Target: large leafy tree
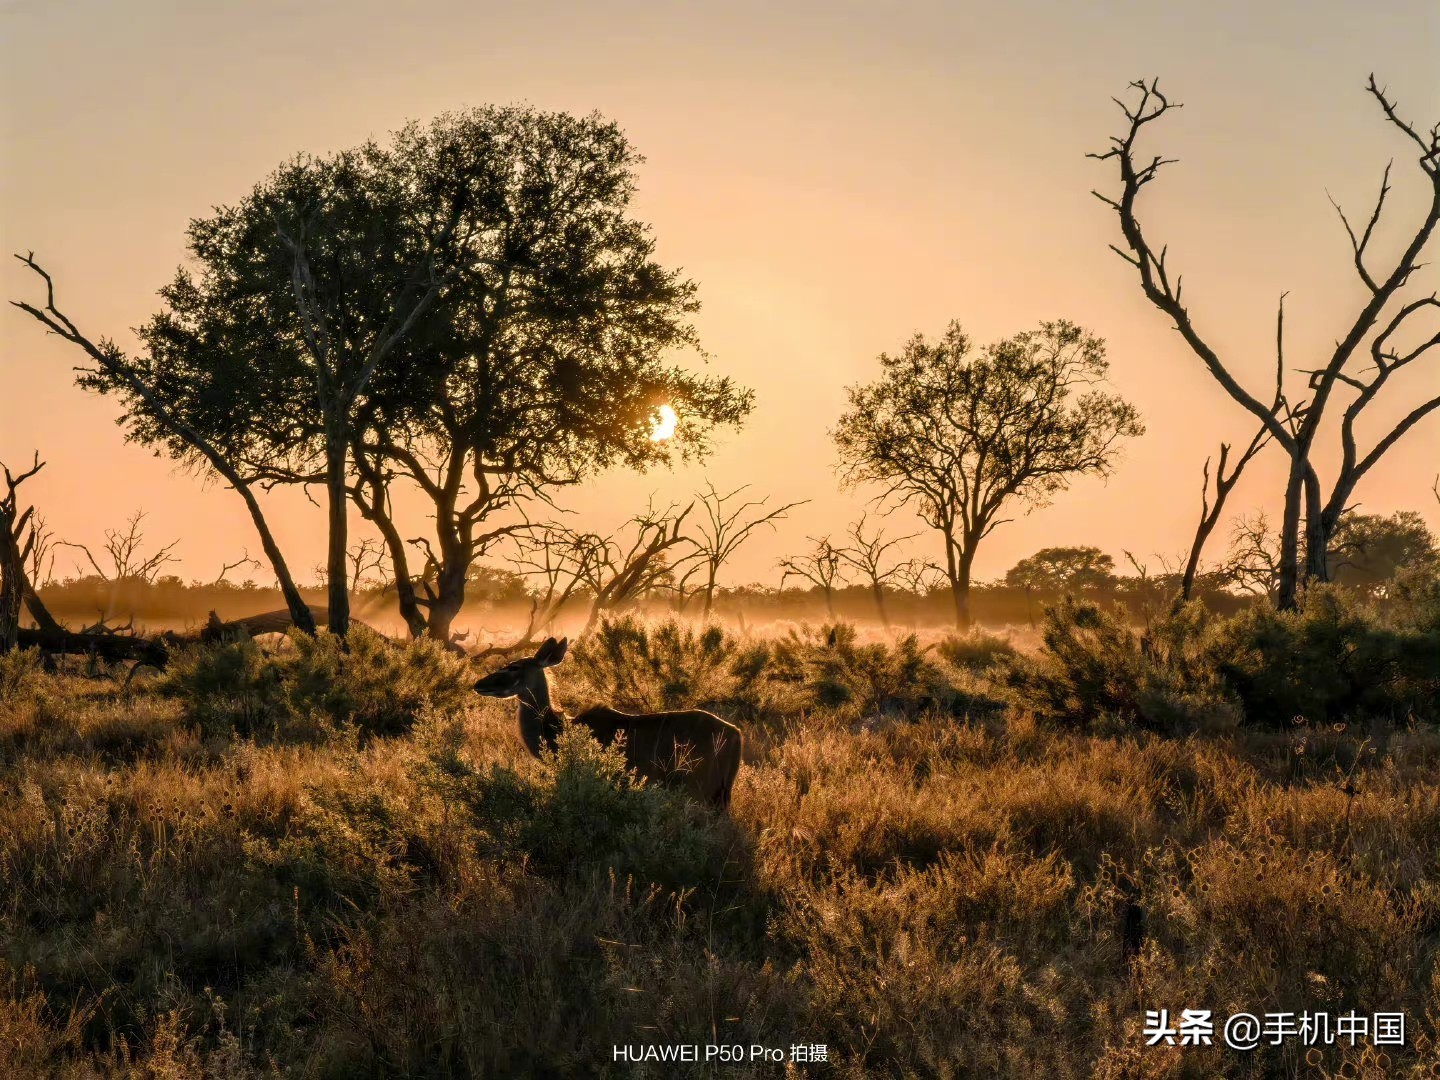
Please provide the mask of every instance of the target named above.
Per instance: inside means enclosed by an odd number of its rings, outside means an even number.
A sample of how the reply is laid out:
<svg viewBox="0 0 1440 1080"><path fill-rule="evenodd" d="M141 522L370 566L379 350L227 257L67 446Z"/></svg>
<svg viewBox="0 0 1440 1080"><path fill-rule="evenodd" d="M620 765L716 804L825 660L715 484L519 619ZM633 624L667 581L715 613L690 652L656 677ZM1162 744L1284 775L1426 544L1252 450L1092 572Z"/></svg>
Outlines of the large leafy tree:
<svg viewBox="0 0 1440 1080"><path fill-rule="evenodd" d="M1405 571L1440 568L1440 543L1416 511L1400 511L1388 516L1350 512L1342 516L1332 537L1327 559L1330 580L1374 597L1382 597L1397 577Z"/></svg>
<svg viewBox="0 0 1440 1080"><path fill-rule="evenodd" d="M401 609L412 630L443 639L463 603L470 565L499 537L525 527L524 506L610 466L639 469L705 454L714 424L738 424L750 409L750 395L723 378L701 377L667 359L679 350L698 351L689 317L697 308L694 284L654 261L651 231L630 213L637 156L615 125L591 118L506 109L470 111L406 133L406 155L445 161L447 146L480 147L488 179L483 208L469 215L466 232L476 263L461 283L444 291L436 308L375 378L358 414L352 445L356 474L351 497L386 539L395 566ZM393 477L420 489L433 508L433 537L417 541L423 557L416 574L390 494ZM665 404L678 420L668 439L654 439L656 410Z"/></svg>
<svg viewBox="0 0 1440 1080"><path fill-rule="evenodd" d="M971 625L969 598L973 561L980 542L1007 519L1008 509L1041 505L1081 474L1109 474L1122 439L1144 432L1134 407L1099 388L1108 370L1103 341L1070 322L1056 320L977 350L956 322L936 341L916 334L898 355L881 355L882 376L875 382L849 388L849 406L834 433L847 481L880 486L882 499L914 508L929 526L941 534L958 628Z"/></svg>
<svg viewBox="0 0 1440 1080"><path fill-rule="evenodd" d="M439 155L417 152L408 127L387 147L373 142L326 157L300 157L284 164L240 201L190 225L190 262L161 293L166 307L138 331L146 347L144 378L159 389L166 406L230 455L252 481L319 483L325 492L328 523L326 572L330 630L342 634L348 629L348 558L349 454L359 410L368 399L377 373L397 359L397 346L414 336L445 290L460 288L479 266L472 235L475 208L483 204L490 178L461 152ZM126 394L135 433L144 441L166 441L183 457L194 453L189 444L176 444L170 429L145 400L128 394L125 385L102 379L98 388Z"/></svg>
<svg viewBox="0 0 1440 1080"><path fill-rule="evenodd" d="M1113 585L1116 580L1114 559L1093 546L1045 548L1020 561L1005 574L1005 585L1043 591L1098 589Z"/></svg>
<svg viewBox="0 0 1440 1080"><path fill-rule="evenodd" d="M247 485L320 484L327 495L330 629L343 633L348 623L347 509L354 504L381 530L394 564L403 612L412 630L444 636L463 599L469 568L487 543L517 523L486 528L493 515L614 463L638 467L705 450L705 431L716 422L739 423L750 399L723 379L698 378L663 360L667 351L693 346L694 285L654 262L649 229L629 214L638 157L611 122L523 108L481 108L402 128L389 142L287 162L240 202L190 226L191 261L162 293L165 308L139 330L146 353L128 361L127 380L101 366L92 384L123 395L133 436L185 458L199 457L192 431ZM424 569L413 574L390 491L397 476L418 487L434 506L435 542L419 537ZM650 439L654 409L669 402L681 417L676 437L663 445Z"/></svg>

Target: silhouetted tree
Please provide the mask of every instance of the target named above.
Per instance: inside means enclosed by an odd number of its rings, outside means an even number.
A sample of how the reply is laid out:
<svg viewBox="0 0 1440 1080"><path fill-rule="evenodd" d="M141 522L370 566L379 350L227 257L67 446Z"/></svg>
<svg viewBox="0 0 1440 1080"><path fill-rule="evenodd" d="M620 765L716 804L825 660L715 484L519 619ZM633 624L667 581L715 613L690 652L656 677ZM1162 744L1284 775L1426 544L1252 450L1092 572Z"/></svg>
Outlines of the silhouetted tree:
<svg viewBox="0 0 1440 1080"><path fill-rule="evenodd" d="M1227 473L1227 462L1231 448L1229 444L1221 443L1215 472L1213 498L1211 491L1210 457L1206 459L1202 473L1202 504L1200 517L1181 580L1179 602L1190 600L1194 591L1204 546L1221 518L1226 500L1238 481L1245 467L1263 447L1269 438L1269 433L1263 425ZM1283 306L1280 325L1283 334Z"/></svg>
<svg viewBox="0 0 1440 1080"><path fill-rule="evenodd" d="M877 528L872 532L866 532L866 517L862 515L861 519L850 526L848 533L849 543L838 552L842 560L863 575L871 590L881 622L887 629L891 625L885 598L885 590L892 581L902 578L906 568L904 563L892 562L889 553L893 548L914 538L915 534L892 538L886 537L883 529Z"/></svg>
<svg viewBox="0 0 1440 1080"><path fill-rule="evenodd" d="M971 624L969 598L972 566L978 544L1006 519L999 515L1008 505L1041 505L1079 474L1109 474L1121 439L1144 432L1134 407L1098 388L1108 369L1103 342L1070 322L1050 322L977 350L955 322L937 342L916 334L898 356L881 355L882 375L878 382L849 388L849 407L834 433L847 483L880 485L882 500L911 506L942 536L957 628Z"/></svg>
<svg viewBox="0 0 1440 1080"><path fill-rule="evenodd" d="M613 123L524 108L484 108L406 126L389 139L322 157L300 157L280 167L240 202L190 226L192 261L162 293L167 308L139 330L148 350L145 376L166 404L219 447L251 482L319 484L327 491L330 626L343 634L348 618L347 509L352 500L381 532L395 566L401 609L412 630L443 638L462 602L470 563L516 522L490 529L481 524L497 512L611 464L642 466L704 451L703 433L712 423L739 423L750 398L722 379L701 379L661 362L663 351L693 346L694 285L653 262L650 231L628 213L637 156ZM419 488L434 506L433 572L420 596L406 556L407 534L395 521L388 486L398 476ZM146 399L127 401L134 430L148 442L167 437ZM681 417L677 436L664 444L650 439L655 408L668 401ZM128 391L101 372L100 388Z"/></svg>
<svg viewBox="0 0 1440 1080"><path fill-rule="evenodd" d="M588 632L604 613L622 611L672 576L671 564L665 556L676 548L693 542L681 531L694 504L681 510L671 506L659 511L652 505L629 521L629 536L574 531L559 523L538 527L508 537L516 547L514 563L521 575L536 582L530 618L519 642L501 651L510 651L532 643L538 629L548 628L572 600L589 599L589 611L582 633Z"/></svg>
<svg viewBox="0 0 1440 1080"><path fill-rule="evenodd" d="M105 338L97 341L81 332L75 323L57 307L53 279L31 255L15 256L44 282L47 294L43 308L26 302L11 302L60 337L86 353L93 367L78 368L80 385L103 392L118 392L126 403L129 437L150 444L163 445L173 458L195 462L204 461L243 499L295 626L312 634L315 628L313 613L301 596L256 497L256 477L247 473L241 448L249 436L243 424L228 432L229 443L209 437L201 430L212 426L204 413L189 415L185 395L197 388L167 375L164 365L158 365L153 356L130 357Z"/></svg>
<svg viewBox="0 0 1440 1080"><path fill-rule="evenodd" d="M1037 592L1062 593L1071 590L1095 589L1115 584L1114 559L1094 547L1052 547L1043 549L1020 561L1007 572L1003 580L1005 585L1024 589L1030 623L1034 624L1033 594Z"/></svg>
<svg viewBox="0 0 1440 1080"><path fill-rule="evenodd" d="M1274 603L1278 600L1282 578L1282 557L1281 539L1262 510L1238 518L1232 525L1229 551L1223 567L1224 577L1244 591L1265 598Z"/></svg>
<svg viewBox="0 0 1440 1080"><path fill-rule="evenodd" d="M1115 584L1114 558L1095 547L1083 546L1079 547L1052 547L1043 549L1020 561L1006 573L1004 580L1006 585L1045 591L1062 592L1068 590L1100 589Z"/></svg>
<svg viewBox="0 0 1440 1080"><path fill-rule="evenodd" d="M706 515L688 539L693 550L679 561L690 564L678 577L677 586L682 591L690 578L699 577L698 591L702 597L702 617L708 617L712 610L720 569L759 527L767 526L773 529L776 521L784 518L790 509L803 504L804 500L767 510L768 497L736 502L749 485L744 485L722 496L709 481L697 498Z"/></svg>
<svg viewBox="0 0 1440 1080"><path fill-rule="evenodd" d="M1440 557L1436 538L1419 514L1413 511L1401 511L1389 516L1349 513L1343 516L1333 536L1328 556L1329 579L1340 585L1376 597L1383 596L1388 585L1403 571L1435 566Z"/></svg>
<svg viewBox="0 0 1440 1080"><path fill-rule="evenodd" d="M781 584L782 590L790 578L799 577L821 590L826 607L827 615L833 620L836 616L834 605L834 591L837 583L841 582L845 560L843 554L832 542L828 536L808 538L814 547L807 553L782 559L778 565L782 571Z"/></svg>
<svg viewBox="0 0 1440 1080"><path fill-rule="evenodd" d="M413 631L444 639L464 600L469 567L490 546L524 525L523 506L612 466L636 469L704 457L713 425L738 425L750 409L751 395L726 379L697 376L663 358L698 346L689 318L698 308L694 284L654 262L652 233L631 212L635 168L641 160L615 124L523 109L484 109L445 118L410 139L438 167L456 157L478 176L474 200L461 225L471 266L372 381L369 398L359 413L352 449L356 465L355 503L385 537L395 568L401 611ZM434 540L423 542L426 572L413 577L388 490L396 476L420 491L433 508ZM652 438L656 410L662 403L673 408L679 423L669 439Z"/></svg>
<svg viewBox="0 0 1440 1080"><path fill-rule="evenodd" d="M33 551L35 539L33 505L21 509L18 492L22 484L37 474L44 466L37 453L30 468L18 474L12 473L8 466L0 465L5 481L5 490L0 493L0 654L13 650L18 644L21 608L33 592L27 573L26 564Z"/></svg>
<svg viewBox="0 0 1440 1080"><path fill-rule="evenodd" d="M1143 232L1137 213L1138 195L1171 160L1138 156L1137 143L1144 128L1179 106L1159 91L1157 81L1131 83L1138 96L1132 103L1119 102L1127 125L1108 151L1090 156L1117 163L1121 191L1114 197L1095 192L1119 217L1124 246L1112 247L1137 270L1146 299L1171 319L1188 346L1232 399L1252 414L1290 458L1280 533L1276 603L1283 608L1294 607L1302 580L1326 577L1328 545L1360 479L1417 423L1440 405L1440 393L1423 399L1402 415L1366 451L1360 451L1357 428L1363 413L1392 376L1440 345L1440 332L1413 334L1418 317L1440 313L1440 300L1434 295L1403 301L1400 294L1422 264L1420 258L1440 222L1440 123L1423 133L1399 116L1395 105L1371 75L1367 87L1390 125L1420 152L1417 161L1429 191L1420 220L1407 230L1399 254L1377 271L1370 252L1390 189L1388 164L1372 212L1359 234L1342 212L1340 216L1349 240L1353 264L1366 293L1357 313L1348 321L1329 354L1318 357L1318 366L1300 369L1307 377L1308 399L1292 403L1285 388L1283 338L1277 342L1274 392L1268 404L1245 388L1195 323L1182 301L1182 280L1169 266L1164 245L1158 251ZM1333 396L1353 394L1339 418L1339 468L1329 495L1325 495L1311 460Z"/></svg>

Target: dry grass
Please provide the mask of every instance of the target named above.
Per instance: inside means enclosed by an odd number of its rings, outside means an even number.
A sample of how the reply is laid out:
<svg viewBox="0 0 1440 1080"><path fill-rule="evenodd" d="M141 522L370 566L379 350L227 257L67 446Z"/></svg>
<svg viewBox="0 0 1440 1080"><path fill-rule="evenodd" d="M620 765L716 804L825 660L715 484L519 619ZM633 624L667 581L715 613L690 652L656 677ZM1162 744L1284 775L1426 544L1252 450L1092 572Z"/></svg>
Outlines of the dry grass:
<svg viewBox="0 0 1440 1080"><path fill-rule="evenodd" d="M676 1075L676 1066L612 1066L612 1045L646 1043L827 1043L833 1076L1430 1076L1440 1015L1440 736L1426 724L1158 734L1113 719L1084 731L1042 722L1008 700L994 644L916 650L817 630L708 642L683 628L628 627L582 644L556 680L567 704L606 694L697 701L744 717L751 736L729 822L666 791L630 788L612 755L573 733L546 764L523 754L509 707L462 694L464 672L423 648L386 661L383 674L322 647L276 657L225 650L189 658L172 677L121 689L110 679L48 674L12 656L0 667L0 1075L159 1077ZM1145 1008L1407 1011L1410 1044L1389 1053L1333 1048L1309 1063L1295 1044L1252 1052L1142 1046ZM646 678L616 681L642 647Z"/></svg>

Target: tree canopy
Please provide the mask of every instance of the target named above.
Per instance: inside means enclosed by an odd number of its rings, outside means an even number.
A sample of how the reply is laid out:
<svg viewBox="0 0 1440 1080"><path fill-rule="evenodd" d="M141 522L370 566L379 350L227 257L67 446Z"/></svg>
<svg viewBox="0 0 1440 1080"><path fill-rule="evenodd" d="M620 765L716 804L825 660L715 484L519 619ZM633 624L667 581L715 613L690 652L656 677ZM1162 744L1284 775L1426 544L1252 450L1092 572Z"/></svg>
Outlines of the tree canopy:
<svg viewBox="0 0 1440 1080"><path fill-rule="evenodd" d="M1044 548L1019 562L1005 574L1004 584L1011 586L1050 591L1097 589L1113 584L1116 580L1114 559L1095 546Z"/></svg>
<svg viewBox="0 0 1440 1080"><path fill-rule="evenodd" d="M161 293L165 308L139 330L147 351L131 362L169 410L204 435L256 482L323 484L329 497L331 618L344 601L346 506L356 504L385 536L409 625L443 635L462 601L470 564L498 534L481 526L493 514L611 465L639 468L704 453L713 424L738 424L750 409L750 395L725 378L697 376L668 358L675 351L699 352L690 317L698 307L695 284L654 261L651 230L630 213L639 157L613 122L519 107L486 107L407 125L391 138L327 156L295 157L239 202L191 224L190 262ZM389 486L397 476L418 487L435 506L435 534L420 575L410 573L406 530L394 521ZM91 384L124 395L132 436L190 459L194 445L122 382L101 371ZM672 439L652 440L652 418L663 403L680 418Z"/></svg>
<svg viewBox="0 0 1440 1080"><path fill-rule="evenodd" d="M1103 340L1068 321L1053 321L978 349L954 321L939 340L916 334L898 355L881 355L882 376L875 382L849 388L849 405L834 433L847 482L878 485L883 499L911 507L944 539L947 574L955 600L957 626L968 626L971 567L978 544L1008 518L1001 515L1011 508L1039 506L1081 474L1108 475L1117 456L1120 440L1144 432L1134 407L1100 388L1108 370Z"/></svg>
<svg viewBox="0 0 1440 1080"><path fill-rule="evenodd" d="M1440 561L1440 549L1435 535L1416 511L1400 511L1388 516L1352 512L1342 516L1333 536L1328 554L1330 581L1375 597L1383 596L1388 586L1403 572L1436 568Z"/></svg>

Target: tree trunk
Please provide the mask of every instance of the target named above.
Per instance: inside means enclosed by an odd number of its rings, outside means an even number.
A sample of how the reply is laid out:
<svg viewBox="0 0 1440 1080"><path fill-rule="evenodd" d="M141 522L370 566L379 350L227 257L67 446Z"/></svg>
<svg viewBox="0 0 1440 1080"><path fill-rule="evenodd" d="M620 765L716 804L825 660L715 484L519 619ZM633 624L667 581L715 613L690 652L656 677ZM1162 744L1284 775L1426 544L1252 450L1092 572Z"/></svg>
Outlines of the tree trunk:
<svg viewBox="0 0 1440 1080"><path fill-rule="evenodd" d="M1299 470L1297 460L1292 457L1290 474L1286 491L1282 524L1279 576L1276 606L1278 610L1294 610L1298 603L1299 571L1299 544L1303 475Z"/></svg>
<svg viewBox="0 0 1440 1080"><path fill-rule="evenodd" d="M1218 520L1217 517L1203 517L1197 528L1182 579L1180 599L1183 603L1191 598L1204 545Z"/></svg>
<svg viewBox="0 0 1440 1080"><path fill-rule="evenodd" d="M348 493L346 487L347 446L338 418L327 419L326 446L326 475L328 506L328 555L327 559L328 627L331 633L343 637L348 631L349 615L348 560Z"/></svg>
<svg viewBox="0 0 1440 1080"><path fill-rule="evenodd" d="M972 550L973 542L967 541L965 549L961 552L957 561L952 557L952 592L955 606L956 628L962 632L967 631L973 626L970 603L971 570L973 557Z"/></svg>
<svg viewBox="0 0 1440 1080"><path fill-rule="evenodd" d="M447 565L443 567L436 580L436 596L430 606L426 634L430 639L450 644L453 621L464 605L467 566L458 569L447 561Z"/></svg>
<svg viewBox="0 0 1440 1080"><path fill-rule="evenodd" d="M1307 467L1304 482L1305 504L1305 564L1304 581L1329 581L1328 553L1330 535L1323 513L1322 500L1318 478L1313 469Z"/></svg>
<svg viewBox="0 0 1440 1080"><path fill-rule="evenodd" d="M163 669L168 661L168 651L161 640L125 634L81 633L65 630L44 630L36 628L18 630L18 644L22 647L37 647L44 652L99 656L110 661L133 660Z"/></svg>
<svg viewBox="0 0 1440 1080"><path fill-rule="evenodd" d="M26 578L22 577L21 581L25 606L29 611L38 628L43 630L56 631L63 629L59 623L50 613L39 597L32 583Z"/></svg>
<svg viewBox="0 0 1440 1080"><path fill-rule="evenodd" d="M872 589L879 617L886 630L890 629L891 625L885 601L883 584L878 581L872 581Z"/></svg>
<svg viewBox="0 0 1440 1080"><path fill-rule="evenodd" d="M0 523L0 530L5 535L0 535L0 655L13 650L18 646L19 634L19 620L24 590L21 583L23 568L19 565L18 552L13 551L13 544L9 535L8 525Z"/></svg>
<svg viewBox="0 0 1440 1080"><path fill-rule="evenodd" d="M361 495L356 493L354 499L363 516L379 529L390 555L399 609L411 637L418 639L426 634L427 621L419 603L416 591L408 567L408 561L403 539L391 518L382 506L368 504ZM362 463L361 470L364 476L365 469ZM356 461L359 465L361 460L357 455Z"/></svg>
<svg viewBox="0 0 1440 1080"><path fill-rule="evenodd" d="M946 571L951 590L955 613L955 624L957 629L964 630L969 627L969 588L968 575L962 587L961 572L956 556L957 545L951 533L947 530L944 535L946 546Z"/></svg>
<svg viewBox="0 0 1440 1080"><path fill-rule="evenodd" d="M713 568L709 572L708 579L704 591L704 597L702 609L702 619L708 619L712 612L716 580L715 574Z"/></svg>

